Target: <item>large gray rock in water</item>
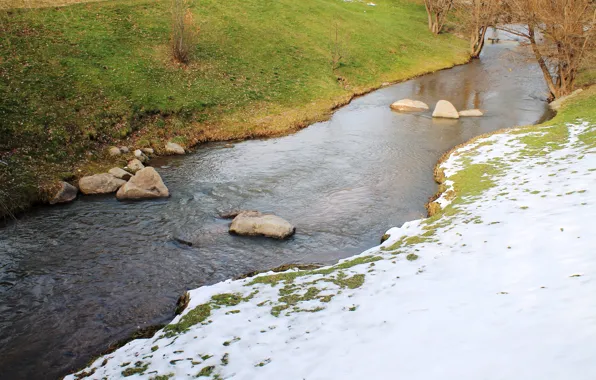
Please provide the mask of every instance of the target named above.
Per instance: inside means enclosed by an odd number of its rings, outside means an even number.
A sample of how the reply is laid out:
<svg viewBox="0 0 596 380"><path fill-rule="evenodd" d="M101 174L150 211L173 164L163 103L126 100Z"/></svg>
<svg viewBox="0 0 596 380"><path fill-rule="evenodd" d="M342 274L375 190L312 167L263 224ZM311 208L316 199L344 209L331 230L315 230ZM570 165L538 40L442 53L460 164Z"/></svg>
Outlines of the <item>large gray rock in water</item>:
<svg viewBox="0 0 596 380"><path fill-rule="evenodd" d="M459 116L462 117L478 117L483 116L483 112L481 110L477 109L471 109L467 110L463 110L459 112Z"/></svg>
<svg viewBox="0 0 596 380"><path fill-rule="evenodd" d="M142 162L137 159L133 159L129 161L126 168L130 170L131 172L135 173L145 167L142 163Z"/></svg>
<svg viewBox="0 0 596 380"><path fill-rule="evenodd" d="M137 172L128 182L119 189L116 195L119 200L128 199L136 200L143 199L147 199L165 197L169 197L169 191L163 182L160 176L154 168L150 167L147 167Z"/></svg>
<svg viewBox="0 0 596 380"><path fill-rule="evenodd" d="M252 236L263 236L280 239L284 239L291 236L295 233L295 227L285 220L275 215L266 215L256 211L249 211L241 213L234 218L231 224L229 231L234 234Z"/></svg>
<svg viewBox="0 0 596 380"><path fill-rule="evenodd" d="M433 113L432 117L438 118L442 118L459 119L459 114L453 104L445 100L440 100L437 104Z"/></svg>
<svg viewBox="0 0 596 380"><path fill-rule="evenodd" d="M111 174L117 178L127 181L134 175L120 168L116 167L114 167L107 172Z"/></svg>
<svg viewBox="0 0 596 380"><path fill-rule="evenodd" d="M398 101L391 104L391 109L398 111L412 112L421 111L425 111L429 109L428 105L423 102L409 99L403 99Z"/></svg>
<svg viewBox="0 0 596 380"><path fill-rule="evenodd" d="M172 142L168 142L165 147L166 153L170 154L174 154L181 155L185 154L185 151L183 147L178 144Z"/></svg>
<svg viewBox="0 0 596 380"><path fill-rule="evenodd" d="M120 187L126 183L126 181L115 177L112 174L106 173L83 177L79 181L79 188L83 194L104 194L111 193L117 191Z"/></svg>
<svg viewBox="0 0 596 380"><path fill-rule="evenodd" d="M59 203L65 203L70 202L76 198L78 191L76 187L68 183L64 182L60 182L60 187L54 196L49 202L51 205Z"/></svg>

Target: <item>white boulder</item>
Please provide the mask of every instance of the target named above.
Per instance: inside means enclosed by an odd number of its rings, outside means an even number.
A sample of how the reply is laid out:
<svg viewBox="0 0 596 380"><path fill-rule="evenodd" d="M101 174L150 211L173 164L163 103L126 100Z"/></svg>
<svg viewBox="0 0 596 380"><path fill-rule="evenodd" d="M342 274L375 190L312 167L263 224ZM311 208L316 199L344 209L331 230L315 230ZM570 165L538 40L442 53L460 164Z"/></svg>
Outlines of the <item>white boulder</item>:
<svg viewBox="0 0 596 380"><path fill-rule="evenodd" d="M162 179L155 169L151 167L147 167L137 172L131 179L118 190L116 196L119 200L126 199L138 200L145 199L167 197L169 196L169 191Z"/></svg>
<svg viewBox="0 0 596 380"><path fill-rule="evenodd" d="M84 194L105 194L114 192L118 190L127 181L114 177L112 174L106 173L83 177L79 181L79 185L80 191Z"/></svg>
<svg viewBox="0 0 596 380"><path fill-rule="evenodd" d="M453 105L453 104L448 101L444 100L440 100L437 104L433 112L432 117L437 118L442 118L459 119L459 114L457 110Z"/></svg>
<svg viewBox="0 0 596 380"><path fill-rule="evenodd" d="M462 117L479 117L484 115L482 111L478 109L470 109L468 110L463 110L459 112L459 116Z"/></svg>
<svg viewBox="0 0 596 380"><path fill-rule="evenodd" d="M295 233L295 227L285 220L275 215L266 215L256 211L248 211L238 214L232 221L229 231L234 234L250 236L263 236L280 239L284 239L291 236Z"/></svg>
<svg viewBox="0 0 596 380"><path fill-rule="evenodd" d="M403 99L390 104L391 109L398 111L412 112L421 111L425 111L429 109L428 105L423 102L415 100L407 99Z"/></svg>
<svg viewBox="0 0 596 380"><path fill-rule="evenodd" d="M53 197L49 202L51 205L59 203L66 203L71 201L75 199L79 190L74 186L66 182L60 182L60 187Z"/></svg>
<svg viewBox="0 0 596 380"><path fill-rule="evenodd" d="M167 154L183 155L185 152L184 148L178 144L172 142L168 142L165 146L165 150Z"/></svg>

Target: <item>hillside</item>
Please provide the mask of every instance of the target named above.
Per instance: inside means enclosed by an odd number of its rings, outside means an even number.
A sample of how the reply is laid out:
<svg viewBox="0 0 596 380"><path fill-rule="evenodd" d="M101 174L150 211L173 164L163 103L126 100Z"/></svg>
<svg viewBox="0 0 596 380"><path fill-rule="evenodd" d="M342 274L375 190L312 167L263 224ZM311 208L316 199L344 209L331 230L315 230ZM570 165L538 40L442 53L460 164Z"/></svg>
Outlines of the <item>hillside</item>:
<svg viewBox="0 0 596 380"><path fill-rule="evenodd" d="M191 65L175 65L169 56L170 19L169 0L128 0L84 4L55 8L13 10L0 13L0 113L0 209L5 213L22 209L34 201L43 199L48 188L59 179L72 180L115 163L105 155L106 146L154 147L159 153L165 140L172 139L188 147L203 141L273 136L291 132L326 117L332 108L349 100L351 96L392 81L396 81L467 61L466 42L449 35L432 36L427 29L423 5L397 0L379 0L374 7L362 1L318 0L265 2L258 0L203 0L192 2L192 11L200 36ZM337 70L332 70L331 58L336 32L345 57Z"/></svg>

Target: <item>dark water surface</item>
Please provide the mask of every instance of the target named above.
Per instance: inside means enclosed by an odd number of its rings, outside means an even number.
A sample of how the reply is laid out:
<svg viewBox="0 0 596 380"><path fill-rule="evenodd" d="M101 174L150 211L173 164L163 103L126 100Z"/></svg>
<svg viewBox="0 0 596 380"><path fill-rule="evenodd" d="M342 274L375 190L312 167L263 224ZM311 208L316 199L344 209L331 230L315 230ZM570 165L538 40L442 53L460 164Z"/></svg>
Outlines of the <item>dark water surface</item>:
<svg viewBox="0 0 596 380"><path fill-rule="evenodd" d="M424 215L424 202L437 190L431 172L440 155L452 147L482 133L516 125L533 123L548 116L541 74L536 67L516 58L514 45L488 46L482 60L385 88L357 99L337 112L329 122L319 123L288 137L237 143L231 149L223 144L208 145L187 156L154 163L161 174L172 195L168 200L133 203L118 202L113 196L88 196L66 206L37 208L0 229L0 379L53 379L81 366L111 343L129 335L138 328L171 320L175 301L184 290L214 283L247 272L295 262L332 262L377 244L381 235L389 228ZM233 237L226 232L229 221L218 218L218 212L233 209L255 209L276 214L297 225L296 237L283 242L257 238ZM405 97L426 101L432 108L439 99L451 100L458 109L479 107L486 110L486 116L455 121L433 120L429 114L399 114L391 111L388 104ZM192 248L176 242L176 237L193 243Z"/></svg>

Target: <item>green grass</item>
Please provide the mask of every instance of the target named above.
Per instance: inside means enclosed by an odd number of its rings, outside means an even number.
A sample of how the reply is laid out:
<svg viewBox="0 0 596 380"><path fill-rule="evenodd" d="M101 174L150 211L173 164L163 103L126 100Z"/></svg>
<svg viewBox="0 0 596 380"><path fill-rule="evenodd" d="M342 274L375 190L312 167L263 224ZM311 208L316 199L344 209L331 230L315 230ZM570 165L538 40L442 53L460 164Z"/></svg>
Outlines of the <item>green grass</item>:
<svg viewBox="0 0 596 380"><path fill-rule="evenodd" d="M174 139L188 146L203 141L278 135L290 132L326 117L332 108L384 82L395 81L467 61L466 42L449 35L433 36L427 30L424 6L403 0L378 0L375 7L338 0L271 0L197 0L192 2L192 9L200 34L191 64L185 67L174 64L167 53L170 28L169 0L118 0L56 8L0 11L0 159L9 165L0 164L0 205L5 212L22 207L44 194L40 190L69 173L68 178L102 170L121 161L105 159L105 150L108 145L152 146L160 153L164 141ZM347 54L336 71L331 68L331 45L336 22Z"/></svg>

